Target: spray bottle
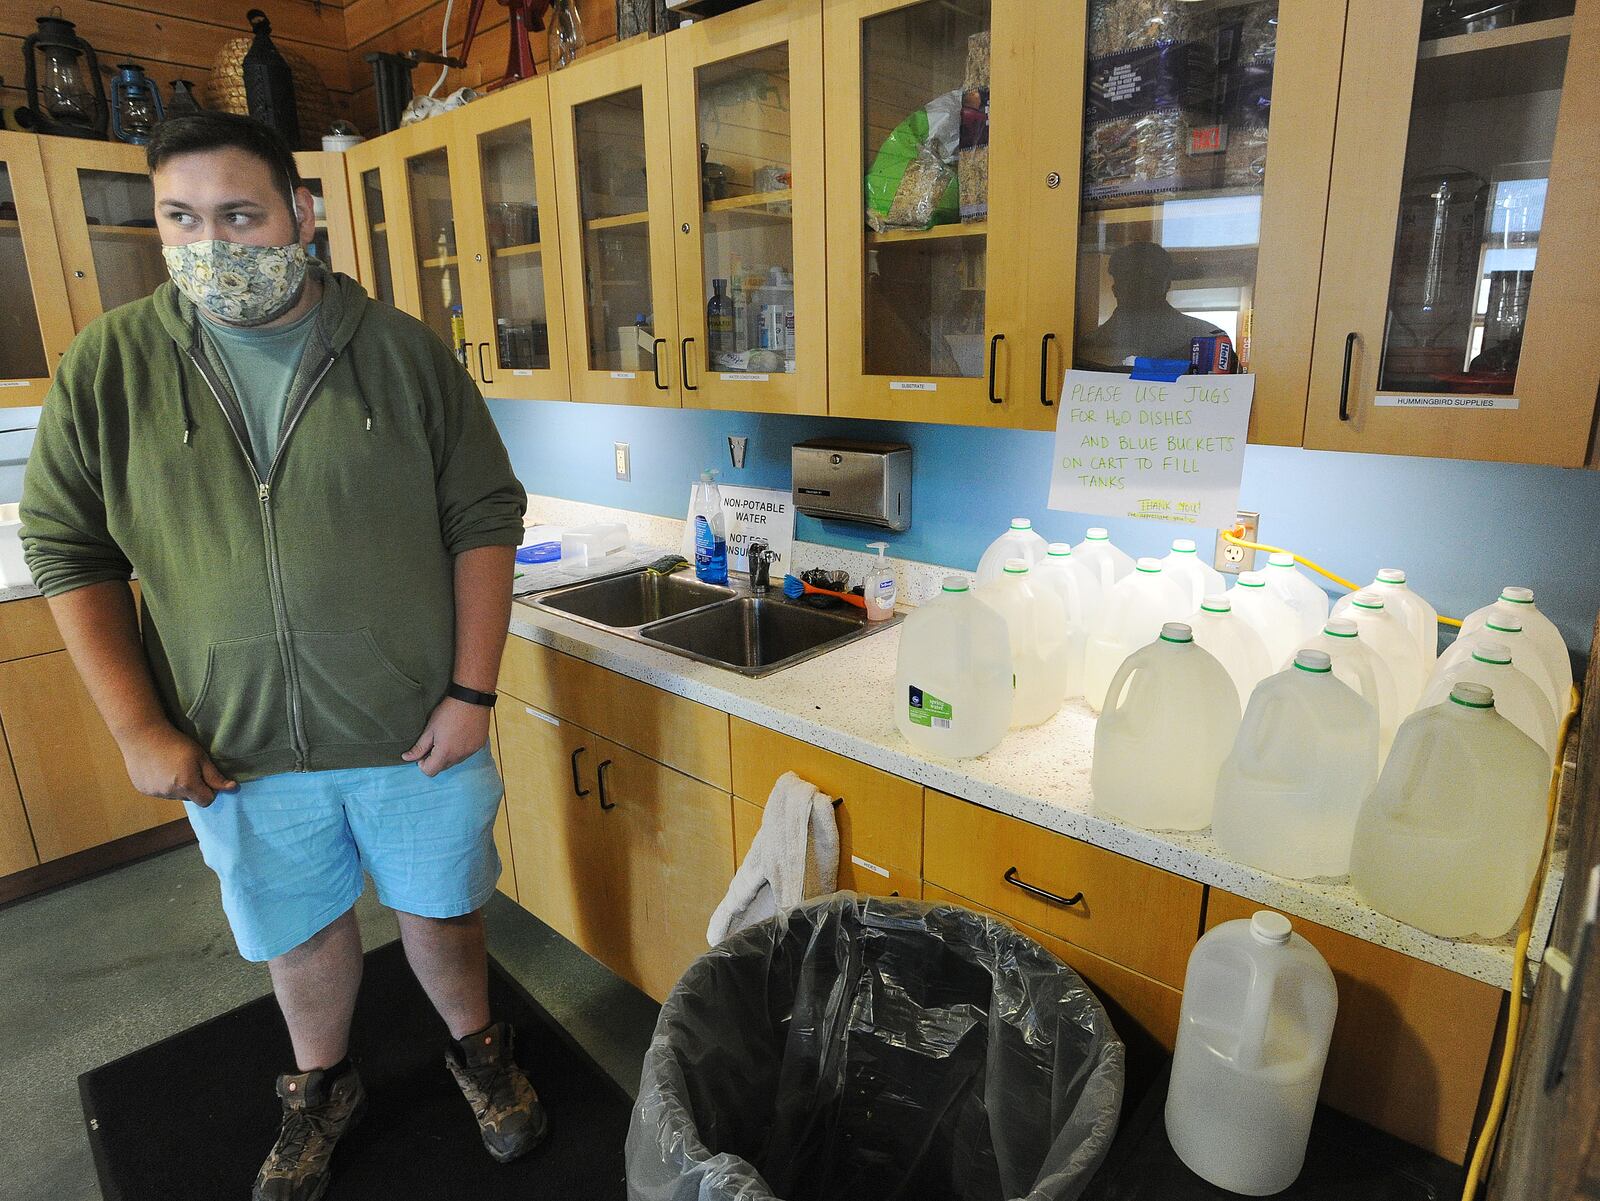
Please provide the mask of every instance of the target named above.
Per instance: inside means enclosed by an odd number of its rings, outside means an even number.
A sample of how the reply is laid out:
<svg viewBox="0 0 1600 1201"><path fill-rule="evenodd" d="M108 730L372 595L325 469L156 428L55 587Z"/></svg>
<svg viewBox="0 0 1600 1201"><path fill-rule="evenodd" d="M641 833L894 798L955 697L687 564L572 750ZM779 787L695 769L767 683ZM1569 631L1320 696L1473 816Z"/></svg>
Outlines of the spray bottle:
<svg viewBox="0 0 1600 1201"><path fill-rule="evenodd" d="M725 586L728 582L726 535L726 521L720 492L714 481L717 472L712 468L701 472L700 481L695 485L692 508L692 519L694 527L695 571L699 580L708 583Z"/></svg>

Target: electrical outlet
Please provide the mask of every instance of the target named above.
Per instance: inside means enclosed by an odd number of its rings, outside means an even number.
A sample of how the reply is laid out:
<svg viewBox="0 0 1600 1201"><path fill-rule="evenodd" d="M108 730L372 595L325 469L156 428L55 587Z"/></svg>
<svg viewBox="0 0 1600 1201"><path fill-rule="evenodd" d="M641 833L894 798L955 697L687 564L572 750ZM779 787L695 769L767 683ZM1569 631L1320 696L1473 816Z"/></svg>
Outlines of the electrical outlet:
<svg viewBox="0 0 1600 1201"><path fill-rule="evenodd" d="M615 473L617 480L631 481L630 444L625 442L614 442Z"/></svg>
<svg viewBox="0 0 1600 1201"><path fill-rule="evenodd" d="M1233 545L1224 540L1219 532L1216 545L1213 565L1219 572L1236 575L1246 571L1254 570L1257 552ZM1244 541L1259 542L1259 512L1237 511L1233 528Z"/></svg>

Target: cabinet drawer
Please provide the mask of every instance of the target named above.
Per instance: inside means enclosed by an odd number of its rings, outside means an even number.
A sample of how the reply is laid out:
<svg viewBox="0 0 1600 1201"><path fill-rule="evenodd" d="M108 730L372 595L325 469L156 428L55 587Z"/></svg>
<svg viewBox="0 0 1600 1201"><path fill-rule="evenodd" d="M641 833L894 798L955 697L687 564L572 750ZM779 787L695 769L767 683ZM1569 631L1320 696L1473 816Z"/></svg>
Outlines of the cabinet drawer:
<svg viewBox="0 0 1600 1201"><path fill-rule="evenodd" d="M735 795L763 807L778 777L790 770L829 795L844 799L836 811L840 827L842 855L844 846L875 865L900 872L902 876L918 880L922 875L923 786L747 721L733 717L731 727L733 790Z"/></svg>
<svg viewBox="0 0 1600 1201"><path fill-rule="evenodd" d="M1203 888L1200 884L930 789L926 801L926 881L1176 988L1181 988L1188 956L1197 938L1201 919ZM1081 893L1083 899L1070 906L1039 898L1005 879L1011 868L1019 880L1065 898Z"/></svg>
<svg viewBox="0 0 1600 1201"><path fill-rule="evenodd" d="M874 863L869 859L865 864L856 862L855 858L865 858L853 850L848 831L842 825L837 882L837 889L880 895L889 895L915 899L921 895L921 883L917 876L901 869ZM734 797L734 827L736 862L742 863L762 822L764 809L740 797Z"/></svg>
<svg viewBox="0 0 1600 1201"><path fill-rule="evenodd" d="M730 786L728 715L561 653L515 635L508 639L499 677L499 688L519 700L579 725L646 756L727 791Z"/></svg>

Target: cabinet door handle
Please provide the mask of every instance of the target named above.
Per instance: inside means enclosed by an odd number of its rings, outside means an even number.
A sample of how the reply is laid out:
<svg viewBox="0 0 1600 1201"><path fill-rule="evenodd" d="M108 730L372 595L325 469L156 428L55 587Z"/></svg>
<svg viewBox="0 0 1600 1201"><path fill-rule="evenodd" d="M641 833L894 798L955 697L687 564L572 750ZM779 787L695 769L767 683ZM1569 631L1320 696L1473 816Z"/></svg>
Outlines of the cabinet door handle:
<svg viewBox="0 0 1600 1201"><path fill-rule="evenodd" d="M670 390L669 385L662 382L660 371L661 358L660 353L661 348L667 344L667 340L663 338L655 338L652 345L654 386L659 390L664 391Z"/></svg>
<svg viewBox="0 0 1600 1201"><path fill-rule="evenodd" d="M478 352L477 352L479 371L479 378L481 383L492 383L492 378L485 364L484 354L490 345L486 342L478 343Z"/></svg>
<svg viewBox="0 0 1600 1201"><path fill-rule="evenodd" d="M1014 886L1029 894L1044 900L1067 907L1078 905L1084 901L1084 894L1080 891L1069 898L1061 896L1023 881L1019 876L1017 867L1012 866L1004 874L1004 882Z"/></svg>
<svg viewBox="0 0 1600 1201"><path fill-rule="evenodd" d="M1048 359L1050 343L1056 339L1056 335L1052 332L1046 332L1042 338L1040 348L1040 403L1045 406L1052 406L1054 402L1049 393L1048 384Z"/></svg>
<svg viewBox="0 0 1600 1201"><path fill-rule="evenodd" d="M584 798L590 794L590 790L582 788L579 773L579 758L588 748L581 746L573 751L570 759L573 790L577 798Z"/></svg>
<svg viewBox="0 0 1600 1201"><path fill-rule="evenodd" d="M1344 350L1339 405L1339 418L1343 423L1351 420L1348 405L1350 378L1354 348L1359 339L1358 332L1352 331L1347 334Z"/></svg>
<svg viewBox="0 0 1600 1201"><path fill-rule="evenodd" d="M680 362L681 378L685 389L689 391L695 391L699 388L689 383L690 376L688 358L688 348L695 341L693 337L681 339L680 354Z"/></svg>
<svg viewBox="0 0 1600 1201"><path fill-rule="evenodd" d="M607 782L607 771L613 764L612 760L608 759L601 762L597 768L597 778L599 789L600 807L604 812L613 809L617 806L608 799L606 786Z"/></svg>
<svg viewBox="0 0 1600 1201"><path fill-rule="evenodd" d="M998 333L991 336L989 347L988 368L988 398L991 403L996 404L1002 403L1002 398L997 396L995 391L997 358L998 345L1005 339L1004 333Z"/></svg>

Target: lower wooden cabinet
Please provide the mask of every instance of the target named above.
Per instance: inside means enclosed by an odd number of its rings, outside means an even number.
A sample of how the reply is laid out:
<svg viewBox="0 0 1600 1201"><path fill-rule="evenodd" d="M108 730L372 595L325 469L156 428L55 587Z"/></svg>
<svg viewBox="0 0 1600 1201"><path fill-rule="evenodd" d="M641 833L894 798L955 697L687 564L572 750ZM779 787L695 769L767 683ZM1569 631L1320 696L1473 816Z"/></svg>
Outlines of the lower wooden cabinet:
<svg viewBox="0 0 1600 1201"><path fill-rule="evenodd" d="M38 864L39 860L9 755L0 746L0 877Z"/></svg>
<svg viewBox="0 0 1600 1201"><path fill-rule="evenodd" d="M497 852L501 861L501 872L497 882L497 890L516 902L519 898L515 869L515 858L511 844L507 802L503 794L494 827L494 838ZM499 749L497 723L491 719L489 734L489 743L492 755L504 781L505 773Z"/></svg>
<svg viewBox="0 0 1600 1201"><path fill-rule="evenodd" d="M855 841L846 805L841 805L836 812L839 820L840 848L836 887L841 890L884 896L896 896L915 899L922 895L922 883L917 873L875 861L886 857L867 858L867 854L875 854L868 845L864 846ZM765 808L736 795L733 800L736 864L743 861L762 822Z"/></svg>

